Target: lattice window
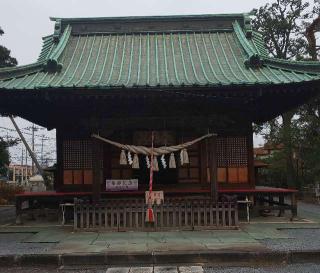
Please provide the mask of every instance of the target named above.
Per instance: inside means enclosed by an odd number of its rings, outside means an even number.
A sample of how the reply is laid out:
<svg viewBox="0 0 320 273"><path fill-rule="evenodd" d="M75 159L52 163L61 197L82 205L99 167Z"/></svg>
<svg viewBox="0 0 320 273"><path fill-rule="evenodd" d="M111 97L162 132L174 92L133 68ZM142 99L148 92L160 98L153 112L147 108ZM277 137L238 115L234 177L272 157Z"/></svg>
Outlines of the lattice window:
<svg viewBox="0 0 320 273"><path fill-rule="evenodd" d="M224 138L218 138L217 141L217 161L218 167L235 166L247 166L248 162L247 140L246 137L228 137Z"/></svg>
<svg viewBox="0 0 320 273"><path fill-rule="evenodd" d="M217 174L217 178L219 183L248 183L248 156L247 137L227 137L223 138L217 138L217 163L218 167Z"/></svg>
<svg viewBox="0 0 320 273"><path fill-rule="evenodd" d="M220 166L226 166L226 157L225 142L225 138L217 138L217 165Z"/></svg>
<svg viewBox="0 0 320 273"><path fill-rule="evenodd" d="M65 140L63 143L63 155L64 169L91 169L92 167L92 142L88 140Z"/></svg>
<svg viewBox="0 0 320 273"><path fill-rule="evenodd" d="M226 151L228 166L242 166L247 165L248 159L248 155L246 137L233 137L231 138L226 138L227 142L226 144L227 152Z"/></svg>

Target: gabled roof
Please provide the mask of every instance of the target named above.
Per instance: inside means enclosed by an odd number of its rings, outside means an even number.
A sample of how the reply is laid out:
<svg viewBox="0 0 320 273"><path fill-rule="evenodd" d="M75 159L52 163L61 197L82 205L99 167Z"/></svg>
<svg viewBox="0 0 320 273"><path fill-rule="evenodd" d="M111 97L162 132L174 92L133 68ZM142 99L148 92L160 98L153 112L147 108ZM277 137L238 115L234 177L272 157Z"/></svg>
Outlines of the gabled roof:
<svg viewBox="0 0 320 273"><path fill-rule="evenodd" d="M320 79L320 65L316 62L295 62L277 59L269 57L260 34L252 30L248 18L242 14L224 15L166 16L109 18L72 18L68 19L52 18L55 22L55 30L53 34L43 39L43 47L37 62L30 65L13 68L0 69L0 89L31 89L54 88L98 88L107 89L139 87L145 88L195 86L206 86L214 88L224 86L250 86L262 84L283 84L316 80Z"/></svg>

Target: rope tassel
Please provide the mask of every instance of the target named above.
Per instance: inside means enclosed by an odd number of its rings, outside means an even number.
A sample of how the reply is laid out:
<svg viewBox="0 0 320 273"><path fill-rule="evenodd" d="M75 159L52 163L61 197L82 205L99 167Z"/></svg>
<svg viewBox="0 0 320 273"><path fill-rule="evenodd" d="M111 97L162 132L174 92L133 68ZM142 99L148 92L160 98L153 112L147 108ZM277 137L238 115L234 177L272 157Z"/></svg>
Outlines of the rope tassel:
<svg viewBox="0 0 320 273"><path fill-rule="evenodd" d="M182 151L183 159L184 164L189 164L189 158L188 154L187 149L183 149Z"/></svg>
<svg viewBox="0 0 320 273"><path fill-rule="evenodd" d="M137 154L134 154L134 156L132 166L133 169L139 169L139 158Z"/></svg>
<svg viewBox="0 0 320 273"><path fill-rule="evenodd" d="M174 153L171 153L170 155L169 164L169 168L173 169L176 168L176 163Z"/></svg>
<svg viewBox="0 0 320 273"><path fill-rule="evenodd" d="M158 161L156 156L154 156L153 163L153 171L159 171Z"/></svg>
<svg viewBox="0 0 320 273"><path fill-rule="evenodd" d="M125 150L121 150L120 159L120 165L127 165L127 160L125 152Z"/></svg>
<svg viewBox="0 0 320 273"><path fill-rule="evenodd" d="M180 153L180 160L181 166L183 166L185 162L184 161L183 150L181 150Z"/></svg>

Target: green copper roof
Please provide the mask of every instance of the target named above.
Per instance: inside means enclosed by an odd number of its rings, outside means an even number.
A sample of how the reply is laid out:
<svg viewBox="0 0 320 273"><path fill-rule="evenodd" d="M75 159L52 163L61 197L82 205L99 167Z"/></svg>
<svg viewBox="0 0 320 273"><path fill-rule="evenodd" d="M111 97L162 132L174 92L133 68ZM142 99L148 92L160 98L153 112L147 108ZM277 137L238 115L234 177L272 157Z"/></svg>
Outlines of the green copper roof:
<svg viewBox="0 0 320 273"><path fill-rule="evenodd" d="M148 16L130 20L119 19L119 27L117 23L117 18L87 19L56 19L55 33L44 38L43 47L37 62L28 66L0 70L0 89L74 88L154 87L209 86L216 87L234 85L278 84L316 80L320 78L320 65L315 62L291 62L268 57L261 35L248 27L243 14L243 21L240 15L232 16L213 16L211 21L210 16L174 17L167 17L172 21L166 25L165 17L152 17L147 26ZM188 26L186 22L190 19L196 21ZM109 21L116 25L111 27ZM128 20L132 23L126 25ZM117 28L122 30L116 32Z"/></svg>

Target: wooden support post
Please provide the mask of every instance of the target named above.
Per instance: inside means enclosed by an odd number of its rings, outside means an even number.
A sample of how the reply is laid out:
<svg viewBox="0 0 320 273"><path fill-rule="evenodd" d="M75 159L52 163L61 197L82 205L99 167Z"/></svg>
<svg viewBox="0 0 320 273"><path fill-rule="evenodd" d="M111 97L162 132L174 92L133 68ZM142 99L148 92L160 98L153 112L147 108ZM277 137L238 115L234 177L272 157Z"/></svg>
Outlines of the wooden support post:
<svg viewBox="0 0 320 273"><path fill-rule="evenodd" d="M297 217L297 198L296 193L291 193L291 210L292 216L291 214L291 219L292 221L294 217Z"/></svg>
<svg viewBox="0 0 320 273"><path fill-rule="evenodd" d="M16 223L17 225L21 225L22 223L22 199L20 197L16 197Z"/></svg>
<svg viewBox="0 0 320 273"><path fill-rule="evenodd" d="M64 184L64 165L63 146L63 137L64 137L62 133L63 131L63 129L57 128L56 131L56 149L57 159L56 172L54 178L55 179L54 184L54 190L58 191L62 191Z"/></svg>
<svg viewBox="0 0 320 273"><path fill-rule="evenodd" d="M207 163L208 159L207 142L209 140L205 139L207 140L201 141L199 147L200 145L200 176L201 184L206 184L208 181L207 175L208 161Z"/></svg>
<svg viewBox="0 0 320 273"><path fill-rule="evenodd" d="M252 126L250 123L250 130L247 136L247 142L248 160L248 181L250 185L251 188L255 188L255 175L254 166L253 143L253 135Z"/></svg>
<svg viewBox="0 0 320 273"><path fill-rule="evenodd" d="M102 154L103 154L102 150L103 148L101 143L102 142L97 139L93 138L92 141L92 159L93 179L92 191L93 195L92 198L94 202L98 202L100 200L101 192L101 186L103 177L102 176Z"/></svg>
<svg viewBox="0 0 320 273"><path fill-rule="evenodd" d="M280 206L278 217L279 217L283 216L284 212L284 209L283 209L285 202L285 198L283 194L279 194L279 208Z"/></svg>
<svg viewBox="0 0 320 273"><path fill-rule="evenodd" d="M217 181L217 136L215 136L215 135L208 139L210 144L209 147L209 163L210 183L210 191L212 200L215 202L218 200Z"/></svg>

